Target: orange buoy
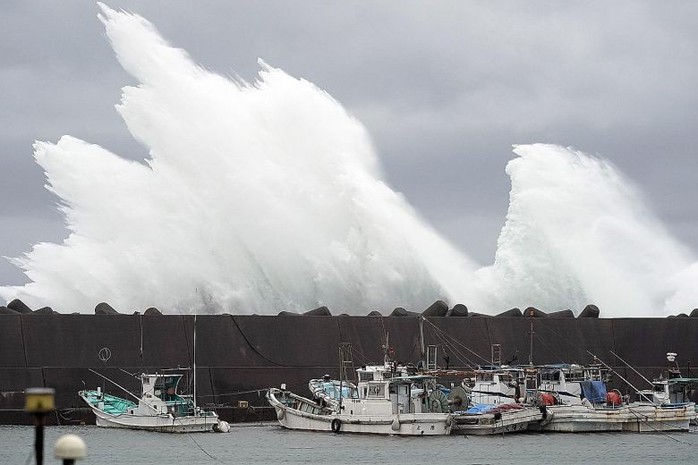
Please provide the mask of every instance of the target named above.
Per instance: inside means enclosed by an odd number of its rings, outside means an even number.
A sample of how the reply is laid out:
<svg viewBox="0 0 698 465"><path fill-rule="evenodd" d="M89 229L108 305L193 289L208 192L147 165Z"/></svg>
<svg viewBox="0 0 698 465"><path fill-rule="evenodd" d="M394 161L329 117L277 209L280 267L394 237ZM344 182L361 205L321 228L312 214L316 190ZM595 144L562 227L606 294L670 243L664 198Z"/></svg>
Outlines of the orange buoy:
<svg viewBox="0 0 698 465"><path fill-rule="evenodd" d="M607 405L616 406L618 406L622 404L622 398L620 394L616 391L611 391L607 393L606 400Z"/></svg>

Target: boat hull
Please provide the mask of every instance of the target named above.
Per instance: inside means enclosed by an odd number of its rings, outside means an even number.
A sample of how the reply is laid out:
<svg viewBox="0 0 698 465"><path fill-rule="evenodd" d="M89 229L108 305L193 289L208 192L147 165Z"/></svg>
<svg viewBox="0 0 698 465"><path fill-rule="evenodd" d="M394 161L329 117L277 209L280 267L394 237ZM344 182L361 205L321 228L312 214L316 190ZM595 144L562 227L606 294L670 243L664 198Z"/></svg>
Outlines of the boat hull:
<svg viewBox="0 0 698 465"><path fill-rule="evenodd" d="M651 404L630 404L628 408L632 416L628 422L624 425L624 431L643 432L688 431L691 423L696 421L696 412L694 403L690 403L682 406L659 406Z"/></svg>
<svg viewBox="0 0 698 465"><path fill-rule="evenodd" d="M111 415L92 407L92 410L96 417L96 425L100 427L133 429L159 432L180 433L208 432L213 431L213 427L218 424L218 420L217 416L172 417L171 415L146 416L129 414Z"/></svg>
<svg viewBox="0 0 698 465"><path fill-rule="evenodd" d="M650 404L644 405L636 405L632 404L615 408L593 408L582 405L559 405L546 407L547 414L545 419L531 424L530 429L544 431L575 433L580 432L610 432L614 431L647 432L688 431L691 419L696 417L694 407L666 408Z"/></svg>
<svg viewBox="0 0 698 465"><path fill-rule="evenodd" d="M342 433L377 434L383 435L418 436L449 435L451 428L446 423L442 415L437 418L417 418L413 415L377 416L369 416L360 419L343 415L322 416L302 415L298 412L291 409L286 409L283 418L278 421L285 428L294 430L319 431ZM276 414L279 416L279 409Z"/></svg>
<svg viewBox="0 0 698 465"><path fill-rule="evenodd" d="M623 431L623 425L630 419L629 412L625 409L595 409L580 405L559 405L546 407L546 416L540 422L531 424L530 429L542 431L561 432L573 433L580 432L600 432Z"/></svg>

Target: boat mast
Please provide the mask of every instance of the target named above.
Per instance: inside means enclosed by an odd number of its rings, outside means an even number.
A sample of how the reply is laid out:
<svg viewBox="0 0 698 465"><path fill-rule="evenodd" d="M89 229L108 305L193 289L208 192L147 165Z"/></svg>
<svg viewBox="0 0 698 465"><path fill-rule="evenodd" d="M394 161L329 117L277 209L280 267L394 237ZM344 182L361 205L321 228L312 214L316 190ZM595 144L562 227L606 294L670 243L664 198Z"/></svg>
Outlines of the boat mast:
<svg viewBox="0 0 698 465"><path fill-rule="evenodd" d="M343 380L345 375L344 364L344 353L342 344L340 342L339 349L339 390L339 409L338 413L341 414L343 406L342 407L343 399L342 393L343 389Z"/></svg>
<svg viewBox="0 0 698 465"><path fill-rule="evenodd" d="M530 326L530 342L529 361L529 365L532 366L533 364L533 359L534 329L534 325L533 318L531 315Z"/></svg>
<svg viewBox="0 0 698 465"><path fill-rule="evenodd" d="M197 413L196 400L197 399L196 394L196 387L197 383L196 374L196 314L194 315L193 336L193 400L194 414L196 417Z"/></svg>
<svg viewBox="0 0 698 465"><path fill-rule="evenodd" d="M424 333L424 329L423 325L424 317L420 316L419 319L420 341L420 352L422 363L423 369L428 369L427 364L427 360L425 360L425 348Z"/></svg>

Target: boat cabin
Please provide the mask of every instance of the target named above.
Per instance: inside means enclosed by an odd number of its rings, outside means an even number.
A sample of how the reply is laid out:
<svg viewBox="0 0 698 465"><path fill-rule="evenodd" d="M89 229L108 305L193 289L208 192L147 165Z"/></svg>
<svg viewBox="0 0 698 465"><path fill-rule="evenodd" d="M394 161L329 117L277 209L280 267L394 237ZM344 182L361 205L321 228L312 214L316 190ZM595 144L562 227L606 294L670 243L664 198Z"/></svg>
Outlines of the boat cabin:
<svg viewBox="0 0 698 465"><path fill-rule="evenodd" d="M464 380L464 386L468 392L472 403L477 404L501 404L518 402L525 393L525 374L523 369L504 366L500 367L486 367L475 370L474 378Z"/></svg>
<svg viewBox="0 0 698 465"><path fill-rule="evenodd" d="M698 401L698 378L690 377L684 377L676 361L677 354L670 351L667 355L667 359L670 364L666 370L656 379L652 380L652 389L644 390L638 392L638 400L642 402L649 402L660 405L678 405Z"/></svg>
<svg viewBox="0 0 698 465"><path fill-rule="evenodd" d="M527 386L528 393L534 396L538 393L550 393L557 397L561 403L576 405L581 404L584 397L582 387L582 383L588 381L597 381L606 382L605 374L600 365L590 365L586 366L575 364L561 364L559 365L545 365L539 368L535 371L536 375L533 385L529 382Z"/></svg>
<svg viewBox="0 0 698 465"><path fill-rule="evenodd" d="M418 375L412 376L402 375L389 378L383 377L385 373L364 371L357 386L359 395L359 399L345 399L344 408L350 408L349 414L367 413L378 413L376 409L386 414L420 413L431 412L442 412L443 405L448 406L445 394L438 390L436 384L436 378L429 376ZM371 379L371 374L381 379ZM359 405L361 405L361 410L356 409Z"/></svg>
<svg viewBox="0 0 698 465"><path fill-rule="evenodd" d="M192 400L178 393L178 386L183 376L182 374L143 374L140 376L142 385L142 393L138 408L140 410L161 413L171 413L176 416L180 416L188 414L194 407Z"/></svg>

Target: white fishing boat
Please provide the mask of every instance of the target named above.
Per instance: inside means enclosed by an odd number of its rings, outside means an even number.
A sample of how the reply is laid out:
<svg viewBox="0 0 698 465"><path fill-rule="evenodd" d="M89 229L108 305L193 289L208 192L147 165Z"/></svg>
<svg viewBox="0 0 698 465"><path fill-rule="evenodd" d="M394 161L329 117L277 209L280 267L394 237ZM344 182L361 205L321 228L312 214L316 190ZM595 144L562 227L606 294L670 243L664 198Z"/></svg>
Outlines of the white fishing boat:
<svg viewBox="0 0 698 465"><path fill-rule="evenodd" d="M172 433L215 432L230 432L229 423L219 419L216 412L202 409L196 403L196 316L195 314L193 329L193 395L183 395L178 392L180 382L184 375L182 369L164 370L160 373L149 374L143 373L138 376L141 383L141 394L137 395L103 375L91 369L90 371L112 384L128 395L128 398L107 394L100 386L93 390L82 390L78 392L79 397L90 407L96 417L97 427L122 428ZM102 348L97 356L106 363L112 355L108 348Z"/></svg>
<svg viewBox="0 0 698 465"><path fill-rule="evenodd" d="M137 396L122 388L132 399L106 394L99 386L94 390L83 390L78 393L80 397L92 410L96 417L96 425L102 427L135 429L162 432L183 433L218 431L225 431L229 428L226 422L220 420L215 412L202 409L196 406L191 396L183 396L178 393L178 385L183 376L179 373L160 373L156 374L141 374L140 378L142 386L141 395Z"/></svg>
<svg viewBox="0 0 698 465"><path fill-rule="evenodd" d="M533 384L533 389L529 389L527 393L528 399L536 405L545 410L545 417L541 422L530 425L531 429L536 430L562 432L588 432L623 431L625 424L633 417L627 406L623 406L623 399L618 392L608 393L603 377L601 367L596 365L588 367L577 365L546 365L535 370L536 379L528 381Z"/></svg>
<svg viewBox="0 0 698 465"><path fill-rule="evenodd" d="M423 376L402 376L383 380L362 381L358 383L359 398L341 398L336 409L290 392L282 388L270 388L267 393L267 399L275 409L279 423L285 428L297 430L358 433L407 436L430 436L451 434L452 418L446 405L444 410L442 403L434 403L430 395L433 391L428 385L434 382L434 378Z"/></svg>
<svg viewBox="0 0 698 465"><path fill-rule="evenodd" d="M638 400L641 402L648 402L661 405L679 405L695 401L698 396L698 378L684 376L676 361L677 354L673 352L667 352L667 359L670 364L666 370L661 373L659 377L651 381L643 377L643 379L651 384L651 389L638 391Z"/></svg>
<svg viewBox="0 0 698 465"><path fill-rule="evenodd" d="M615 431L648 432L687 431L691 420L695 417L694 404L679 405L661 405L638 402L629 403L627 397L621 396L618 391L607 391L605 382L601 379L593 379L600 377L598 367L586 367L579 371L588 373L592 379L568 381L566 377L567 371L562 367L546 366L539 373L539 384L543 389L530 393L540 407L545 409L545 417L542 421L530 424L531 429L546 431L565 432L600 432Z"/></svg>
<svg viewBox="0 0 698 465"><path fill-rule="evenodd" d="M651 389L643 390L638 390L638 403L642 405L647 403L660 406L667 410L693 406L694 410L697 408L695 402L698 398L698 378L683 375L676 361L677 354L673 352L667 352L667 359L670 365L659 377L651 381L646 378L641 377L651 385ZM691 424L697 424L695 416L689 420Z"/></svg>
<svg viewBox="0 0 698 465"><path fill-rule="evenodd" d="M339 380L333 380L327 374L321 379L310 380L309 385L314 401L281 389L271 388L266 395L270 403L275 409L281 426L291 429L409 436L436 435L449 435L452 423L446 396L438 387L434 376L410 374L405 366L392 360L393 351L389 343L389 333L383 345L384 355L383 364L365 365L353 371L351 344L345 343L340 346L340 365L343 369ZM350 370L357 374L357 384L346 381Z"/></svg>

